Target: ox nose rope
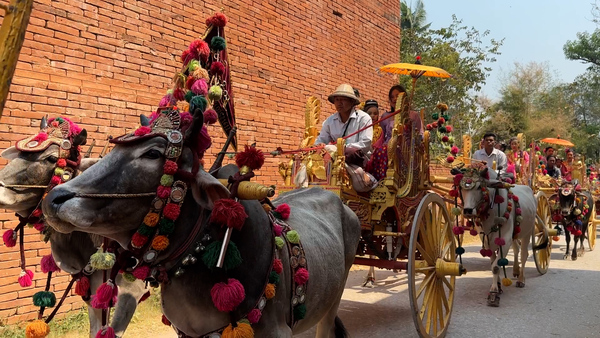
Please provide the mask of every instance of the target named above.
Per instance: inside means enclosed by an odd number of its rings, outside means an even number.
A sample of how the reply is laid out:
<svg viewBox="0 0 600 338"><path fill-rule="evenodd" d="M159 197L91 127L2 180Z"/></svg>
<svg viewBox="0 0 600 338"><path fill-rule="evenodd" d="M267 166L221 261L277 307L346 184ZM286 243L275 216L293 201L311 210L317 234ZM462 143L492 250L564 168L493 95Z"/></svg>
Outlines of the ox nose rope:
<svg viewBox="0 0 600 338"><path fill-rule="evenodd" d="M73 197L90 198L109 198L122 199L142 197L152 197L156 196L156 192L148 192L146 193L138 193L126 194L112 193L104 194L82 193L78 193Z"/></svg>
<svg viewBox="0 0 600 338"><path fill-rule="evenodd" d="M4 182L0 181L0 187L9 188L24 189L28 188L41 189L45 189L49 186L47 185L13 185L5 184Z"/></svg>

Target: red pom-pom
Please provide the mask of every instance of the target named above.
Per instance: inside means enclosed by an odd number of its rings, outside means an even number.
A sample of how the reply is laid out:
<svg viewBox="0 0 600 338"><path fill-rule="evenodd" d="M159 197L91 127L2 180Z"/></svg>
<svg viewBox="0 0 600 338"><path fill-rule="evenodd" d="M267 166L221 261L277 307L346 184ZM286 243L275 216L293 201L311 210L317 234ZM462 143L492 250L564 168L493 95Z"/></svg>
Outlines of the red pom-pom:
<svg viewBox="0 0 600 338"><path fill-rule="evenodd" d="M188 62L192 59L191 56L190 50L185 50L184 52L183 50L181 57L181 61L183 62L184 66L188 64Z"/></svg>
<svg viewBox="0 0 600 338"><path fill-rule="evenodd" d="M109 303L113 298L118 296L118 288L111 282L105 282L98 287L94 296L96 300L96 303Z"/></svg>
<svg viewBox="0 0 600 338"><path fill-rule="evenodd" d="M220 13L216 13L216 14L210 17L206 20L206 25L209 26L213 25L219 27L225 27L227 23L228 19L227 18L224 14Z"/></svg>
<svg viewBox="0 0 600 338"><path fill-rule="evenodd" d="M439 126L443 125L445 123L445 119L442 117L440 117L437 122Z"/></svg>
<svg viewBox="0 0 600 338"><path fill-rule="evenodd" d="M216 76L223 76L225 72L225 66L220 62L216 61L212 63L210 69L210 73Z"/></svg>
<svg viewBox="0 0 600 338"><path fill-rule="evenodd" d="M447 136L443 136L441 140L443 141L441 142L448 142L449 141L449 137Z"/></svg>
<svg viewBox="0 0 600 338"><path fill-rule="evenodd" d="M17 237L17 232L11 229L7 230L3 233L3 241L6 247L13 247L16 245Z"/></svg>
<svg viewBox="0 0 600 338"><path fill-rule="evenodd" d="M46 227L44 223L42 222L38 222L39 223L35 223L33 226L36 230L42 232L45 228Z"/></svg>
<svg viewBox="0 0 600 338"><path fill-rule="evenodd" d="M504 202L504 198L501 195L497 194L498 195L495 195L494 199L494 203L499 204Z"/></svg>
<svg viewBox="0 0 600 338"><path fill-rule="evenodd" d="M148 126L142 126L135 130L134 135L137 136L143 136L150 133L153 130Z"/></svg>
<svg viewBox="0 0 600 338"><path fill-rule="evenodd" d="M483 257L491 257L493 253L492 250L488 249L482 249L481 248L480 253Z"/></svg>
<svg viewBox="0 0 600 338"><path fill-rule="evenodd" d="M164 314L163 313L161 320L164 325L170 326L172 325L170 321L168 320Z"/></svg>
<svg viewBox="0 0 600 338"><path fill-rule="evenodd" d="M494 243L499 246L504 246L506 243L504 239L505 238L498 237L496 239L495 237Z"/></svg>
<svg viewBox="0 0 600 338"><path fill-rule="evenodd" d="M454 235L458 236L464 234L464 229L460 226L456 226L452 228Z"/></svg>
<svg viewBox="0 0 600 338"><path fill-rule="evenodd" d="M538 147L536 144L535 149L535 151L540 151L539 145Z"/></svg>
<svg viewBox="0 0 600 338"><path fill-rule="evenodd" d="M521 215L522 213L522 209L520 208L516 208L515 210L515 214L517 215Z"/></svg>
<svg viewBox="0 0 600 338"><path fill-rule="evenodd" d="M514 234L519 234L521 231L521 227L519 226L515 226L514 231L513 230Z"/></svg>
<svg viewBox="0 0 600 338"><path fill-rule="evenodd" d="M449 196L452 197L459 197L459 191L457 189L453 189L449 191Z"/></svg>
<svg viewBox="0 0 600 338"><path fill-rule="evenodd" d="M30 270L22 270L20 276L18 277L18 281L21 287L28 287L32 285L32 280L34 275L32 271Z"/></svg>
<svg viewBox="0 0 600 338"><path fill-rule="evenodd" d="M191 90L193 85L196 80L193 75L189 75L187 78L186 83L186 88Z"/></svg>
<svg viewBox="0 0 600 338"><path fill-rule="evenodd" d="M283 227L281 225L277 224L276 223L273 227L273 231L276 237L277 236L281 236L283 229Z"/></svg>
<svg viewBox="0 0 600 338"><path fill-rule="evenodd" d="M42 209L38 208L34 210L31 215L33 217L39 217L41 216L43 212L42 213Z"/></svg>
<svg viewBox="0 0 600 338"><path fill-rule="evenodd" d="M203 113L204 119L204 123L211 125L217 122L218 118L218 116L215 110L213 109L208 109Z"/></svg>
<svg viewBox="0 0 600 338"><path fill-rule="evenodd" d="M576 230L575 232L575 236L581 236L582 235L582 231L580 230Z"/></svg>
<svg viewBox="0 0 600 338"><path fill-rule="evenodd" d="M230 228L234 228L240 230L243 226L245 221L248 216L243 206L238 202L231 199L220 199L214 203L214 208L211 214L210 222L219 224L224 225Z"/></svg>
<svg viewBox="0 0 600 338"><path fill-rule="evenodd" d="M147 243L148 239L148 237L140 234L141 233L136 232L132 237L131 242L134 247L139 248L143 246Z"/></svg>
<svg viewBox="0 0 600 338"><path fill-rule="evenodd" d="M150 268L147 266L138 266L132 271L132 275L138 279L143 280L150 274Z"/></svg>
<svg viewBox="0 0 600 338"><path fill-rule="evenodd" d="M458 154L460 150L457 146L453 146L451 149L451 153L454 155L457 155Z"/></svg>
<svg viewBox="0 0 600 338"><path fill-rule="evenodd" d="M170 187L159 185L157 189L157 197L164 199L168 198L171 192L171 187Z"/></svg>
<svg viewBox="0 0 600 338"><path fill-rule="evenodd" d="M116 336L113 328L109 326L105 328L99 330L96 335L95 338L116 338Z"/></svg>
<svg viewBox="0 0 600 338"><path fill-rule="evenodd" d="M57 272L61 270L59 268L57 265L51 253L50 255L46 255L42 257L41 262L41 269L43 273L53 272Z"/></svg>
<svg viewBox="0 0 600 338"><path fill-rule="evenodd" d="M178 166L176 162L169 160L167 160L164 165L163 168L164 175L165 174L170 175L174 175L177 171L178 170Z"/></svg>
<svg viewBox="0 0 600 338"><path fill-rule="evenodd" d="M545 169L542 170L543 175L546 175L547 174L547 170Z"/></svg>
<svg viewBox="0 0 600 338"><path fill-rule="evenodd" d="M276 207L275 212L279 213L281 216L283 220L287 220L289 218L291 210L287 202Z"/></svg>
<svg viewBox="0 0 600 338"><path fill-rule="evenodd" d="M171 220L176 220L178 217L180 213L180 208L178 204L173 203L169 203L164 207L163 212L164 217L165 217Z"/></svg>
<svg viewBox="0 0 600 338"><path fill-rule="evenodd" d="M470 230L470 235L473 236L477 236L478 234L477 230L473 229Z"/></svg>
<svg viewBox="0 0 600 338"><path fill-rule="evenodd" d="M258 309L253 309L247 316L247 318L250 323L251 324L255 324L259 322L262 315L261 311Z"/></svg>
<svg viewBox="0 0 600 338"><path fill-rule="evenodd" d="M449 163L453 163L455 159L453 156L448 156L446 159L447 162Z"/></svg>
<svg viewBox="0 0 600 338"><path fill-rule="evenodd" d="M504 213L503 216L504 218L508 219L510 217L510 213L508 211Z"/></svg>
<svg viewBox="0 0 600 338"><path fill-rule="evenodd" d="M76 283L75 289L75 293L78 295L82 297L87 297L89 292L90 284L88 277L84 276L82 276Z"/></svg>
<svg viewBox="0 0 600 338"><path fill-rule="evenodd" d="M207 43L203 40L196 40L200 42L194 47L196 47L197 55L201 58L202 62L206 62L207 61L210 54L210 48Z"/></svg>
<svg viewBox="0 0 600 338"><path fill-rule="evenodd" d="M464 176L463 174L456 174L453 178L453 182L454 186L459 186L460 183Z"/></svg>
<svg viewBox="0 0 600 338"><path fill-rule="evenodd" d="M215 284L211 290L211 296L213 303L218 310L222 312L230 312L236 309L239 304L244 300L245 296L245 291L243 286L237 279L229 278L226 284L222 282Z"/></svg>
<svg viewBox="0 0 600 338"><path fill-rule="evenodd" d="M434 122L431 124L432 128L436 129L434 128L438 128L438 123L437 122Z"/></svg>
<svg viewBox="0 0 600 338"><path fill-rule="evenodd" d="M453 131L453 127L451 125L447 125L446 127L446 131L449 133Z"/></svg>
<svg viewBox="0 0 600 338"><path fill-rule="evenodd" d="M62 158L61 158L57 160L57 166L61 168L67 167L66 166L67 164L66 159Z"/></svg>
<svg viewBox="0 0 600 338"><path fill-rule="evenodd" d="M32 141L36 141L40 143L46 141L48 138L48 134L44 132L41 132L33 138Z"/></svg>
<svg viewBox="0 0 600 338"><path fill-rule="evenodd" d="M178 101L182 101L185 100L185 93L183 89L179 88L178 88L174 90L173 94L174 98Z"/></svg>
<svg viewBox="0 0 600 338"><path fill-rule="evenodd" d="M513 195L512 199L513 199L514 202L518 202L519 200L518 196L517 195Z"/></svg>
<svg viewBox="0 0 600 338"><path fill-rule="evenodd" d="M426 127L427 130L432 130L433 128L432 124L427 124Z"/></svg>
<svg viewBox="0 0 600 338"><path fill-rule="evenodd" d="M248 166L252 170L257 170L261 168L265 160L265 156L263 152L257 148L246 145L244 151L236 154L235 161L238 167Z"/></svg>
<svg viewBox="0 0 600 338"><path fill-rule="evenodd" d="M274 259L273 264L273 272L274 270L277 274L281 274L283 269L283 265L281 260L279 259Z"/></svg>
<svg viewBox="0 0 600 338"><path fill-rule="evenodd" d="M309 278L309 273L307 269L303 268L299 268L296 272L294 276L294 280L296 284L301 285L305 285Z"/></svg>

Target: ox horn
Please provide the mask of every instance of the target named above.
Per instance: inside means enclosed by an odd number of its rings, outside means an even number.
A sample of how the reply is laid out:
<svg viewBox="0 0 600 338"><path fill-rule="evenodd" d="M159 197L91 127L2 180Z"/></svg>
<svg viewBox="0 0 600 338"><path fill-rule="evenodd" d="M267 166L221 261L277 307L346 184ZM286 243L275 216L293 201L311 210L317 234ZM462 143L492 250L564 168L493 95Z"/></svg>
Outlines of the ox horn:
<svg viewBox="0 0 600 338"><path fill-rule="evenodd" d="M483 176L481 177L485 176L489 169L490 168L486 167L482 170L481 170L479 174L481 175L479 176Z"/></svg>
<svg viewBox="0 0 600 338"><path fill-rule="evenodd" d="M41 119L40 126L40 130L45 130L47 127L48 126L47 121L47 117L45 116Z"/></svg>
<svg viewBox="0 0 600 338"><path fill-rule="evenodd" d="M148 126L150 125L150 121L148 117L147 118L144 114L140 114L140 122L141 126Z"/></svg>

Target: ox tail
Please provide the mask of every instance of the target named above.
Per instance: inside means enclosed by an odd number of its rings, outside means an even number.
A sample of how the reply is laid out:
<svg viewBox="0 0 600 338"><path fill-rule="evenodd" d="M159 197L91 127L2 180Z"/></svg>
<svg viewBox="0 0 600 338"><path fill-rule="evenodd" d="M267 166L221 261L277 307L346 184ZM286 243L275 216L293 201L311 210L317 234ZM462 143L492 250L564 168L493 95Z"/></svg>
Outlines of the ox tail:
<svg viewBox="0 0 600 338"><path fill-rule="evenodd" d="M539 250L546 249L548 247L549 243L549 237L546 237L544 241L538 245L533 247L533 250Z"/></svg>
<svg viewBox="0 0 600 338"><path fill-rule="evenodd" d="M349 335L344 325L341 320L338 316L335 317L334 326L335 338L345 338L349 337Z"/></svg>

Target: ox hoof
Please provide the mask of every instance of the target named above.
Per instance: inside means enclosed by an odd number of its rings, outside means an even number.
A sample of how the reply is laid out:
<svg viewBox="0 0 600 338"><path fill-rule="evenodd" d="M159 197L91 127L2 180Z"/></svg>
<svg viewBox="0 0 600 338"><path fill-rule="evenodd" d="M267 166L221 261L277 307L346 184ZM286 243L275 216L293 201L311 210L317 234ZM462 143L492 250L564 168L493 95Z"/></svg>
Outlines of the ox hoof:
<svg viewBox="0 0 600 338"><path fill-rule="evenodd" d="M513 271L513 277L518 278L520 275L521 274L517 271Z"/></svg>
<svg viewBox="0 0 600 338"><path fill-rule="evenodd" d="M487 305L491 307L499 307L500 298L498 292L491 292L488 294L487 301Z"/></svg>
<svg viewBox="0 0 600 338"><path fill-rule="evenodd" d="M525 287L525 283L523 282L517 281L516 283L516 287L519 288L523 288Z"/></svg>
<svg viewBox="0 0 600 338"><path fill-rule="evenodd" d="M578 253L578 257L583 257L585 252L586 251L582 248L583 249L580 249Z"/></svg>
<svg viewBox="0 0 600 338"><path fill-rule="evenodd" d="M362 286L366 288L373 288L375 287L374 280L369 278Z"/></svg>
<svg viewBox="0 0 600 338"><path fill-rule="evenodd" d="M569 255L567 254L566 253L563 257L564 260L568 260L569 259Z"/></svg>

